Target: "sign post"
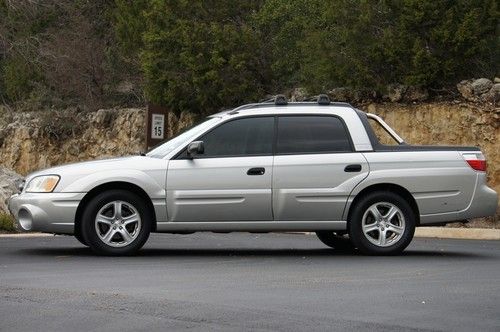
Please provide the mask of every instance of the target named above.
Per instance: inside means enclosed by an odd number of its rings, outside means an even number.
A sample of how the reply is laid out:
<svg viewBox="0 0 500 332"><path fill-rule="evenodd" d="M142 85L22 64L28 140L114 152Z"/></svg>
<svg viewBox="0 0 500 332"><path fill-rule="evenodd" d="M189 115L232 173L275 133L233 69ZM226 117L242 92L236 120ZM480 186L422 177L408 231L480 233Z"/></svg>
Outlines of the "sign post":
<svg viewBox="0 0 500 332"><path fill-rule="evenodd" d="M167 129L168 131L168 109L154 104L148 103L146 122L146 151L165 140L168 136Z"/></svg>

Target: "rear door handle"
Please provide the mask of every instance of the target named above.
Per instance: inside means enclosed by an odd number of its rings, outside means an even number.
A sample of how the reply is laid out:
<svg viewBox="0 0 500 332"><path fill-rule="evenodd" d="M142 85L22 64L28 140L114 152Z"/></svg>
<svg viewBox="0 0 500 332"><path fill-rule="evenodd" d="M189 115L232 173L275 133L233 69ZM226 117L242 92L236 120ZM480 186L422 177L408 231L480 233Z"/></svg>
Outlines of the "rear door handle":
<svg viewBox="0 0 500 332"><path fill-rule="evenodd" d="M363 167L359 164L353 164L346 166L344 170L346 172L360 172L362 168Z"/></svg>
<svg viewBox="0 0 500 332"><path fill-rule="evenodd" d="M261 175L265 174L265 168L259 167L255 168L252 168L247 171L247 175Z"/></svg>

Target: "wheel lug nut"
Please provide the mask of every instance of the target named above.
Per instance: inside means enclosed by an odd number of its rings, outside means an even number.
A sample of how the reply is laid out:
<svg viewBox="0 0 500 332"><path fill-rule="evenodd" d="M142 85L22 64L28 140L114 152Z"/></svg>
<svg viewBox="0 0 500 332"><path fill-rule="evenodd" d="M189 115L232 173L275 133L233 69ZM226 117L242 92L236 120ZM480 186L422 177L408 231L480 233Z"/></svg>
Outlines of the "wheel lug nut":
<svg viewBox="0 0 500 332"><path fill-rule="evenodd" d="M116 227L116 226L114 226L113 228L115 231Z"/></svg>
<svg viewBox="0 0 500 332"><path fill-rule="evenodd" d="M123 227L121 226L119 227L120 231Z"/></svg>

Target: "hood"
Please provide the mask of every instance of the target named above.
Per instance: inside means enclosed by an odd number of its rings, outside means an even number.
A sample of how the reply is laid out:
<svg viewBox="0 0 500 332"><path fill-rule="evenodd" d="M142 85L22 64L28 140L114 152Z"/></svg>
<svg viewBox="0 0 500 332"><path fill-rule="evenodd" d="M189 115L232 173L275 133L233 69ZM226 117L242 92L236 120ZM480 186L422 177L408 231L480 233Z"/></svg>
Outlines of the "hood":
<svg viewBox="0 0 500 332"><path fill-rule="evenodd" d="M145 170L162 168L166 168L167 161L165 160L143 156L127 156L118 158L104 159L67 164L42 170L29 174L26 179L28 181L37 176L44 175L58 175L62 178L69 177L82 177L93 173L105 171L129 169L141 170Z"/></svg>

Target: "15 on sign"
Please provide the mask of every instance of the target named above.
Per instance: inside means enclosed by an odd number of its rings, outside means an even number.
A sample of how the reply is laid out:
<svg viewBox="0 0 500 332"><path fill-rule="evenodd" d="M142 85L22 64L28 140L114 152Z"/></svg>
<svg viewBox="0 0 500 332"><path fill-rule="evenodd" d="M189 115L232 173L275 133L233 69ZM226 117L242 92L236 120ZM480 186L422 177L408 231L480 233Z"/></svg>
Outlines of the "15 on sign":
<svg viewBox="0 0 500 332"><path fill-rule="evenodd" d="M154 139L163 139L164 137L164 115L162 114L152 114L152 125L151 138Z"/></svg>

